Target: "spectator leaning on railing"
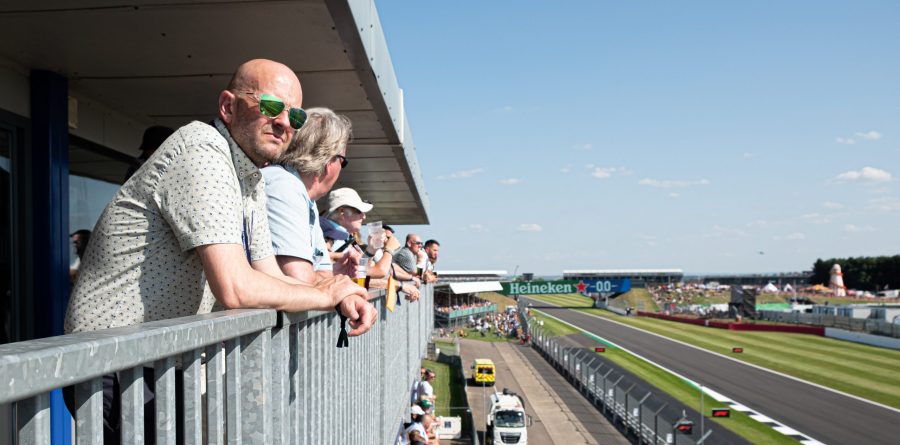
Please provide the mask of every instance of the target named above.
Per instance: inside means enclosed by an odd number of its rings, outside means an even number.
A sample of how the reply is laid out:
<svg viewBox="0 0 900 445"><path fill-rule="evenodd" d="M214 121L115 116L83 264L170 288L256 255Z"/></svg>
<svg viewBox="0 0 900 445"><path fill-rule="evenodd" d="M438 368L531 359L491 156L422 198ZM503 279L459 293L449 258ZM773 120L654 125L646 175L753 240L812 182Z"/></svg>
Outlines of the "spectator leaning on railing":
<svg viewBox="0 0 900 445"><path fill-rule="evenodd" d="M435 264L438 259L440 246L439 242L433 239L427 240L424 245L424 249L427 259L424 269L423 278L426 283L433 283L437 281L437 272L435 272Z"/></svg>
<svg viewBox="0 0 900 445"><path fill-rule="evenodd" d="M406 243L405 247L395 252L393 261L395 265L394 269L396 277L402 281L413 281L418 288L421 284L421 280L417 275L417 266L416 266L418 254L422 247L421 239L417 234L409 233L406 238Z"/></svg>
<svg viewBox="0 0 900 445"><path fill-rule="evenodd" d="M325 108L307 109L308 118L306 124L298 132L288 149L276 159L276 164L262 169L266 185L267 207L274 252L278 263L284 273L305 282L314 283L323 278L331 277L335 273L351 276L355 275L356 258L348 256L333 264L318 220L317 200L329 192L346 164L346 151L351 132L351 122L344 116L340 116Z"/></svg>
<svg viewBox="0 0 900 445"><path fill-rule="evenodd" d="M67 333L105 329L210 312L216 300L225 308L270 308L287 311L330 310L338 306L350 318L356 334L368 331L375 319L365 313L367 292L345 276L320 280L312 287L282 274L273 254L266 208L265 190L259 168L279 157L305 120L300 82L292 69L271 60L252 60L240 66L218 100L217 118L212 124L193 122L177 130L119 190L102 214L84 256L66 314L65 329ZM115 405L114 375L104 379L104 406ZM118 421L106 410L105 434L116 438Z"/></svg>

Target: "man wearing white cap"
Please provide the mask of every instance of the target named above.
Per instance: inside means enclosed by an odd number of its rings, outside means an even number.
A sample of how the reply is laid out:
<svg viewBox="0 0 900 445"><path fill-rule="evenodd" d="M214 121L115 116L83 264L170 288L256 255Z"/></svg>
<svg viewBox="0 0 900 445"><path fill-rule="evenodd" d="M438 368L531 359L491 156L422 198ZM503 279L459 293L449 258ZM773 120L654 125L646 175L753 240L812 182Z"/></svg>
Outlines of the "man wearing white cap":
<svg viewBox="0 0 900 445"><path fill-rule="evenodd" d="M362 200L357 192L350 188L342 188L331 191L328 196L328 209L320 219L320 223L326 242L331 241L332 260L336 260L343 256L343 252L348 248L345 244L355 242L355 239L351 240L352 234L358 234L367 212L372 211L373 205Z"/></svg>

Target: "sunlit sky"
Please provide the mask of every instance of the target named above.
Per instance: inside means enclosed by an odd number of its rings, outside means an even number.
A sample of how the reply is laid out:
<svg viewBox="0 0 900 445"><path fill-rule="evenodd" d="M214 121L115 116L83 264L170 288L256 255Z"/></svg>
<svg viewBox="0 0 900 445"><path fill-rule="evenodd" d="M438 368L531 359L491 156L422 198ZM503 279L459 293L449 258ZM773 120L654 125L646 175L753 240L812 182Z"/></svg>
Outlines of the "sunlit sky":
<svg viewBox="0 0 900 445"><path fill-rule="evenodd" d="M688 1L672 2L618 1L391 1L376 2L406 106L430 203L430 225L400 227L401 235L411 230L442 243L441 269L504 269L559 275L563 269L620 268L682 268L688 273L748 273L809 270L816 258L900 254L900 2L894 1Z"/></svg>

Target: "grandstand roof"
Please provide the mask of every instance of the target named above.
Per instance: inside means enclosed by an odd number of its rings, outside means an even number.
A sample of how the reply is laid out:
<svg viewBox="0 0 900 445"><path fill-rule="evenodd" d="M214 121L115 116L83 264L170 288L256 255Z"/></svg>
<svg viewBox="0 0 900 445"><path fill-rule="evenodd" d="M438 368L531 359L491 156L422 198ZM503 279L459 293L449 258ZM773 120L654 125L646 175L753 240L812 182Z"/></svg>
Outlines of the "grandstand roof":
<svg viewBox="0 0 900 445"><path fill-rule="evenodd" d="M684 273L682 269L595 269L591 270L564 270L562 274L567 275L618 275L642 276L665 275L683 275Z"/></svg>

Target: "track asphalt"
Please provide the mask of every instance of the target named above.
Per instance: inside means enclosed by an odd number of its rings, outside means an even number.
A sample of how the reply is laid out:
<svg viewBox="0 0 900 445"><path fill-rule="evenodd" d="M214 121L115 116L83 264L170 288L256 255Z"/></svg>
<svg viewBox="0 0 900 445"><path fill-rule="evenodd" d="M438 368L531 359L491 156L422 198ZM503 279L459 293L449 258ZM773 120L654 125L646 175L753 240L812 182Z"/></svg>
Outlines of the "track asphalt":
<svg viewBox="0 0 900 445"><path fill-rule="evenodd" d="M525 299L533 304L536 308L588 331L714 390L758 412L823 443L830 444L885 444L900 443L900 413L806 383L763 370L595 316L572 310L554 307L542 301Z"/></svg>

